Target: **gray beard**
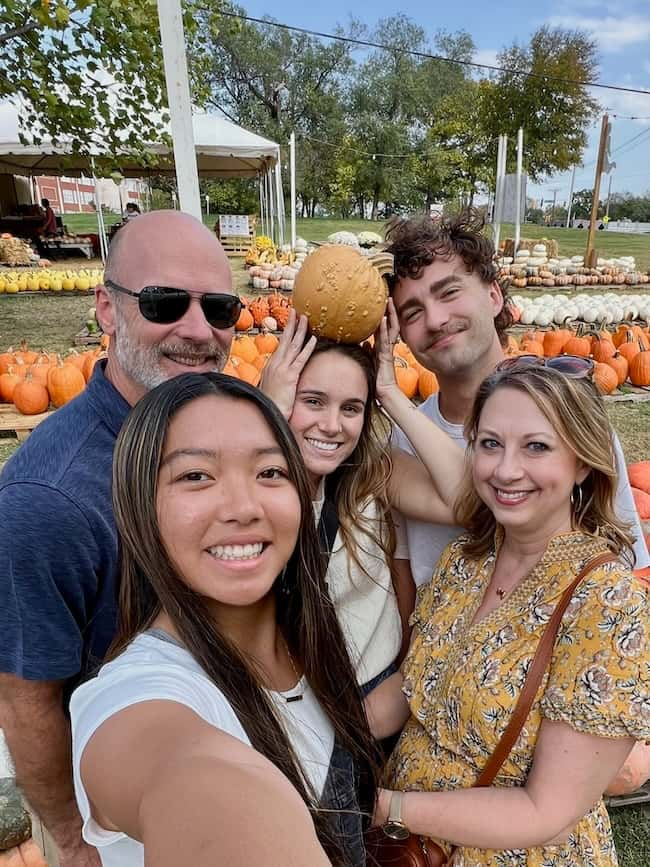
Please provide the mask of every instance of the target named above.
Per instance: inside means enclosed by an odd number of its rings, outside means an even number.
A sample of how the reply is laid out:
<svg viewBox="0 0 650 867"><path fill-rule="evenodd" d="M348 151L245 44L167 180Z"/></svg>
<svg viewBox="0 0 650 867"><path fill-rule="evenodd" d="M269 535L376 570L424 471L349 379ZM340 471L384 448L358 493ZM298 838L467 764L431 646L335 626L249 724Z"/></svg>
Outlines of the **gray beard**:
<svg viewBox="0 0 650 867"><path fill-rule="evenodd" d="M161 362L164 356L160 345L144 346L130 339L128 327L118 314L118 329L114 339L116 358L121 368L129 378L147 391L151 390L171 378L170 374L162 367ZM209 351L204 354L215 356L215 366L212 372L221 372L227 360L226 356L221 348L210 345Z"/></svg>

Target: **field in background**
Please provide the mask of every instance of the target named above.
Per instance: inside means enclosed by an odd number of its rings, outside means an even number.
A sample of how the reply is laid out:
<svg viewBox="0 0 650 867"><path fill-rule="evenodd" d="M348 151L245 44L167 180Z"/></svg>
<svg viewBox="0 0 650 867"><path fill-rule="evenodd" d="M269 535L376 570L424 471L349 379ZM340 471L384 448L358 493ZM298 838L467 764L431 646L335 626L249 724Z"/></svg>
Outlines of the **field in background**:
<svg viewBox="0 0 650 867"><path fill-rule="evenodd" d="M650 234L639 235L601 231L596 233L595 244L598 254L606 258L630 255L635 257L637 266L643 270L650 270ZM344 230L356 232L367 230L383 234L386 222L354 219L344 220L313 218L315 219L297 219L297 234L309 241L324 242L332 232ZM539 239L544 238L557 240L562 255L570 256L584 254L587 240L587 230L552 228L530 224L526 224L521 227L521 238ZM96 216L92 214L72 214L65 216L64 221L71 232L97 232ZM501 239L514 237L514 225L504 223L501 228ZM116 215L105 215L105 223L107 228L120 218ZM216 217L204 215L204 222L211 227L215 224ZM289 226L287 221L287 239L289 234Z"/></svg>

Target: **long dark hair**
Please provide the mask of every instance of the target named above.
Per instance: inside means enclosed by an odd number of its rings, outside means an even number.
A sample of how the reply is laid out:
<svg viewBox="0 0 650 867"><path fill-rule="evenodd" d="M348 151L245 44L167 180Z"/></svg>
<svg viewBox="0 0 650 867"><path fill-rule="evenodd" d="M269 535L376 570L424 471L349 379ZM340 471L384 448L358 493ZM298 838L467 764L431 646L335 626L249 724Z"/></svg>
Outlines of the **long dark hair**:
<svg viewBox="0 0 650 867"><path fill-rule="evenodd" d="M186 374L165 382L148 393L131 411L116 442L113 466L113 506L120 542L119 618L117 635L108 654L113 659L164 610L190 653L231 704L253 747L275 764L293 784L313 812L315 827L324 849L335 864L345 864L341 845L329 829L326 815L318 810L317 800L260 681L260 673L252 660L220 631L202 597L183 581L166 553L157 518L156 503L159 470L166 433L172 419L187 404L204 396L224 397L253 403L269 426L287 461L289 478L299 495L301 516L297 542L283 576L275 582L277 621L294 658L300 661L313 692L333 726L339 742L352 754L360 775L359 803L364 812L372 813L377 783L376 750L333 604L326 591L324 568L314 521L308 476L299 450L287 424L273 403L255 388L224 374Z"/></svg>
<svg viewBox="0 0 650 867"><path fill-rule="evenodd" d="M387 486L392 470L390 443L391 424L387 417L378 410L376 399L376 358L371 349L355 344L342 344L323 338L319 338L307 365L315 358L326 353L336 353L352 360L361 368L367 385L368 396L364 409L363 425L358 443L349 458L332 473L328 491L337 506L342 540L348 554L361 571L365 571L358 555L358 547L361 542L360 537L364 535L373 541L383 552L390 566L395 548L395 535ZM363 514L364 507L370 500L376 504L378 515L377 525L373 526Z"/></svg>

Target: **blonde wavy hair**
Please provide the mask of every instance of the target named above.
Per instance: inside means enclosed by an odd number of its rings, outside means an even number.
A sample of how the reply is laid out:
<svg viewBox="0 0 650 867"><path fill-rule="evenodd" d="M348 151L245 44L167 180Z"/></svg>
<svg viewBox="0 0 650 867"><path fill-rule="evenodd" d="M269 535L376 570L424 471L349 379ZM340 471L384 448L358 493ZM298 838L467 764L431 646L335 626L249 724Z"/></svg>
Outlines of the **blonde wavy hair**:
<svg viewBox="0 0 650 867"><path fill-rule="evenodd" d="M618 518L613 508L618 480L613 442L614 432L609 421L604 403L590 378L571 378L558 371L540 364L516 363L507 369L493 373L481 383L470 415L465 425L465 434L468 444L465 474L455 506L455 517L458 524L466 528L472 536L463 547L467 556L482 556L492 550L497 523L492 512L480 498L473 483L472 464L481 415L488 399L500 389L507 388L517 390L531 398L565 444L590 472L580 486L581 494L572 498L572 518L574 528L603 539L612 552L634 564L633 539L628 526Z"/></svg>

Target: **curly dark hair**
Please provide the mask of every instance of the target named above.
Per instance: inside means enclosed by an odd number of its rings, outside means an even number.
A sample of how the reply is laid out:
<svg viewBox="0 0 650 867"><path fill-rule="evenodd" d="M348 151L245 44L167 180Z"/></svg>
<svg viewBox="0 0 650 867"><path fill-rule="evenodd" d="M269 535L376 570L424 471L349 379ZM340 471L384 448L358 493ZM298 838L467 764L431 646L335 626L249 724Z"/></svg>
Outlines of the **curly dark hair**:
<svg viewBox="0 0 650 867"><path fill-rule="evenodd" d="M425 268L438 257L448 260L457 255L464 263L468 273L476 273L484 283L498 282L503 296L503 308L495 318L495 328L502 344L506 344L507 339L506 330L513 324L513 320L506 282L498 280L498 269L494 261L495 253L493 242L483 234L485 219L481 212L473 208L466 208L456 214L448 215L435 220L425 214L407 219L397 217L389 221L385 234L386 250L394 256L394 273L389 280L391 295L402 277L419 278Z"/></svg>

